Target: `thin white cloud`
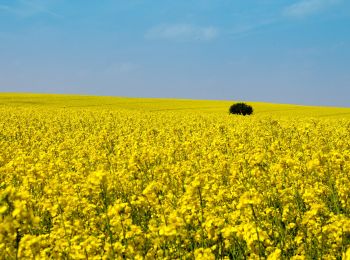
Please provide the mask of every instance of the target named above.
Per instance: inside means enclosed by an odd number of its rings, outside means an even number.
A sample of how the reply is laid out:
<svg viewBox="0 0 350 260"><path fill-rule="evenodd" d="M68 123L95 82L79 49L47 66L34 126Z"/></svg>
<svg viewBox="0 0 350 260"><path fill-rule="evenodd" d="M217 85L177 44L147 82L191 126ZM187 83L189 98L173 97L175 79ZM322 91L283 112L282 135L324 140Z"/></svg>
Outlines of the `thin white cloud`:
<svg viewBox="0 0 350 260"><path fill-rule="evenodd" d="M219 35L218 29L212 26L203 27L190 24L165 24L159 25L154 27L147 31L145 37L149 39L165 39L185 41L192 41L197 40L201 41L202 40L207 41L215 39Z"/></svg>
<svg viewBox="0 0 350 260"><path fill-rule="evenodd" d="M0 4L0 11L9 11L10 9L10 7L9 6Z"/></svg>
<svg viewBox="0 0 350 260"><path fill-rule="evenodd" d="M246 23L242 22L243 23L238 23L235 25L229 30L228 29L228 34L237 37L243 37L256 32L260 31L269 26L278 22L279 21L275 18L269 18L271 19L258 20L254 22L250 22Z"/></svg>
<svg viewBox="0 0 350 260"><path fill-rule="evenodd" d="M303 0L286 7L283 12L284 15L288 17L301 18L322 12L331 7L342 2L341 0Z"/></svg>
<svg viewBox="0 0 350 260"><path fill-rule="evenodd" d="M49 8L49 5L51 1L31 0L18 0L20 1L15 1L10 5L0 5L0 12L6 12L22 18L24 18L34 16L40 14L46 14L53 17L57 18L61 18L63 17L59 14L53 11Z"/></svg>

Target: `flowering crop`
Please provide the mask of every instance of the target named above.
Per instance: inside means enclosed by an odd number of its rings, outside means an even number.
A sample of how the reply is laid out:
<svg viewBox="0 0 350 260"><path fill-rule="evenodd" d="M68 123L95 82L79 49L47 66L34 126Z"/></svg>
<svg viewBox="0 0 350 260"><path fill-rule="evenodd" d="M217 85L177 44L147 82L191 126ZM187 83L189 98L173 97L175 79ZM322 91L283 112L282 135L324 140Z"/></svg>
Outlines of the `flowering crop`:
<svg viewBox="0 0 350 260"><path fill-rule="evenodd" d="M291 106L283 113L274 105L254 104L255 115L248 117L227 115L227 103L203 101L174 101L173 106L166 101L80 97L75 104L71 97L57 96L13 96L2 94L0 98L0 228L0 259L45 259L52 258L91 259L154 258L169 259L178 258L213 259L217 258L248 259L350 259L350 109L342 109L338 116L327 116L327 111L321 108L301 108ZM293 117L293 109L297 111Z"/></svg>

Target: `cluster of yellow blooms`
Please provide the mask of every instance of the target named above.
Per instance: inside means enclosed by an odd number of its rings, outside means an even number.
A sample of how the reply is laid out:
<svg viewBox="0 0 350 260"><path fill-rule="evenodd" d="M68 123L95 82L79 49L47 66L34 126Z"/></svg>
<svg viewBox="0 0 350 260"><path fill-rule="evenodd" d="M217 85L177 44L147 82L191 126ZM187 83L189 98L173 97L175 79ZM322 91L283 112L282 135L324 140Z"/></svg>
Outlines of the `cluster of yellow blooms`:
<svg viewBox="0 0 350 260"><path fill-rule="evenodd" d="M128 109L39 107L29 105L20 107L0 106L0 259L122 259L126 258L145 259L170 259L179 258L202 259L350 259L350 119L288 117L275 119L265 114L246 117L224 114L169 110L154 112Z"/></svg>

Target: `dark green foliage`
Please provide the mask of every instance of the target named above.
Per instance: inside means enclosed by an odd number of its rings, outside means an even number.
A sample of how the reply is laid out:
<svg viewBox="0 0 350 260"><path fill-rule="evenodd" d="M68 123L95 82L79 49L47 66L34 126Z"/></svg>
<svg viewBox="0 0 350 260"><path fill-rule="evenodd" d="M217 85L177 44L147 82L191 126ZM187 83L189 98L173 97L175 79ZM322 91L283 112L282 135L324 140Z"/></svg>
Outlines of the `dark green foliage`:
<svg viewBox="0 0 350 260"><path fill-rule="evenodd" d="M237 103L235 104L234 104L230 107L229 112L231 114L246 115L251 115L253 112L253 108L251 106L244 103Z"/></svg>

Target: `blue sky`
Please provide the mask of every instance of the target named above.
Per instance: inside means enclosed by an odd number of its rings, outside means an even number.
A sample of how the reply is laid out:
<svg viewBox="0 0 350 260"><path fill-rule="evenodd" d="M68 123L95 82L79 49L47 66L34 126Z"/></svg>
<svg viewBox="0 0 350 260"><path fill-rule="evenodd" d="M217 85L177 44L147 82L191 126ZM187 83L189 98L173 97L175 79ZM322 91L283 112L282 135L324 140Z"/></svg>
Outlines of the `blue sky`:
<svg viewBox="0 0 350 260"><path fill-rule="evenodd" d="M165 97L259 101L319 105L350 106L350 1L344 0L182 0L88 0L0 0L0 92L11 92L72 93L143 97Z"/></svg>

